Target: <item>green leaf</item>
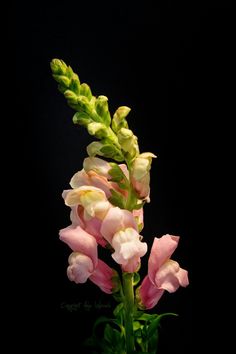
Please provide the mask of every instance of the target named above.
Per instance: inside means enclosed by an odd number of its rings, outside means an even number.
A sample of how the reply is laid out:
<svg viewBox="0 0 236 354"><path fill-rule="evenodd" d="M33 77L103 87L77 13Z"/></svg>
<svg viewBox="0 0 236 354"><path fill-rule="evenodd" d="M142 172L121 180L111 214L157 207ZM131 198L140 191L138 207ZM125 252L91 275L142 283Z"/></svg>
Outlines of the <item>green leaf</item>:
<svg viewBox="0 0 236 354"><path fill-rule="evenodd" d="M120 182L121 181L125 178L126 178L122 170L118 164L114 163L110 163L111 167L111 168L108 172L111 177L112 177L112 181L116 182Z"/></svg>
<svg viewBox="0 0 236 354"><path fill-rule="evenodd" d="M148 342L148 347L149 351L154 351L154 353L156 353L158 341L158 331L156 331L151 337Z"/></svg>
<svg viewBox="0 0 236 354"><path fill-rule="evenodd" d="M111 195L112 196L108 199L112 205L117 206L122 209L126 208L125 207L126 200L125 200L124 196L120 193L112 189L110 189Z"/></svg>
<svg viewBox="0 0 236 354"><path fill-rule="evenodd" d="M112 294L114 299L118 302L121 302L122 301L122 297L120 293L114 293Z"/></svg>
<svg viewBox="0 0 236 354"><path fill-rule="evenodd" d="M115 308L113 312L114 316L116 316L116 318L123 309L124 309L124 305L122 301L121 303L118 304Z"/></svg>
<svg viewBox="0 0 236 354"><path fill-rule="evenodd" d="M104 334L104 339L110 343L114 342L113 341L113 328L108 324L106 324Z"/></svg>
<svg viewBox="0 0 236 354"><path fill-rule="evenodd" d="M156 332L158 327L160 324L161 316L158 316L156 319L151 322L149 326L147 331L147 335L148 339L152 337L155 333Z"/></svg>
<svg viewBox="0 0 236 354"><path fill-rule="evenodd" d="M133 321L133 330L136 331L140 329L141 327L141 326L140 322L136 321Z"/></svg>
<svg viewBox="0 0 236 354"><path fill-rule="evenodd" d="M118 348L123 348L124 346L124 336L121 332L114 328L109 324L107 324L105 328L104 335L104 337L105 341L109 343L110 347L111 348L112 348L115 353L119 353Z"/></svg>
<svg viewBox="0 0 236 354"><path fill-rule="evenodd" d="M140 321L151 321L159 317L159 315L155 314L151 314L145 313L141 311L137 311L135 318L136 318Z"/></svg>

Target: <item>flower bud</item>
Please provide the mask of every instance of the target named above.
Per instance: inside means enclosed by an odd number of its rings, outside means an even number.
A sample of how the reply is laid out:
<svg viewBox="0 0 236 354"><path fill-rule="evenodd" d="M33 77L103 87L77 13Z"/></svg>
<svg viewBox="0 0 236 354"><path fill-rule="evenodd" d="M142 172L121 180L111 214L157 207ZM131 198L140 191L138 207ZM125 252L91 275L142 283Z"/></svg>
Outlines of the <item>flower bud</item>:
<svg viewBox="0 0 236 354"><path fill-rule="evenodd" d="M128 128L128 124L125 118L129 113L131 109L129 107L125 106L122 106L118 108L115 113L112 120L112 129L116 132L118 132L122 127L124 128Z"/></svg>
<svg viewBox="0 0 236 354"><path fill-rule="evenodd" d="M96 98L95 107L97 112L100 117L102 117L103 121L106 126L109 126L111 122L111 119L108 107L108 99L106 96L100 95L102 96L98 96L97 100Z"/></svg>
<svg viewBox="0 0 236 354"><path fill-rule="evenodd" d="M90 88L86 83L82 83L80 86L80 95L83 96L88 97L86 98L90 101L92 97L92 93Z"/></svg>
<svg viewBox="0 0 236 354"><path fill-rule="evenodd" d="M103 146L104 145L100 142L96 142L98 141L90 143L87 147L87 152L90 157L92 157L96 155L104 156L104 154L100 151Z"/></svg>
<svg viewBox="0 0 236 354"><path fill-rule="evenodd" d="M104 138L108 136L108 132L106 126L104 124L96 122L92 122L88 124L87 128L90 135L94 135L98 138L100 139Z"/></svg>
<svg viewBox="0 0 236 354"><path fill-rule="evenodd" d="M121 128L117 135L118 137L119 142L122 148L125 152L128 152L131 158L135 157L139 152L137 138L130 129L125 128Z"/></svg>
<svg viewBox="0 0 236 354"><path fill-rule="evenodd" d="M66 74L67 68L67 66L64 61L57 59L53 59L50 64L52 72L57 75L62 75Z"/></svg>

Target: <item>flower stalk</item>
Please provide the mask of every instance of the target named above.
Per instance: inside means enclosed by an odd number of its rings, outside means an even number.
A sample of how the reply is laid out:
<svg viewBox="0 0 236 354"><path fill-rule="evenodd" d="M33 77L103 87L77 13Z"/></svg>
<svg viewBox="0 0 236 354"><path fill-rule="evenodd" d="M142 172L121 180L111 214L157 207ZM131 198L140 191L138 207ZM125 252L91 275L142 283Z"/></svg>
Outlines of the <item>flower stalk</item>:
<svg viewBox="0 0 236 354"><path fill-rule="evenodd" d="M122 276L123 284L124 301L125 317L124 321L125 320L124 324L125 326L125 330L126 346L127 354L129 354L133 353L134 349L134 333L133 329L134 313L134 301L133 280L133 275L134 274L130 273L123 272Z"/></svg>

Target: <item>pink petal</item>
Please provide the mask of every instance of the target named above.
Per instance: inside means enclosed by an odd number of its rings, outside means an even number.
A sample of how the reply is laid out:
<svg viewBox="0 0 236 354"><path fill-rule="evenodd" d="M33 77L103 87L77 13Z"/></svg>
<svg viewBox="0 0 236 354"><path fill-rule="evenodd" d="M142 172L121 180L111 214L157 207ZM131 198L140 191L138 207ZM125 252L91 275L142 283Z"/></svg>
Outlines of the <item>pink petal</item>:
<svg viewBox="0 0 236 354"><path fill-rule="evenodd" d="M146 276L143 280L138 292L138 297L140 297L141 302L141 306L147 309L151 309L152 308L157 304L164 292L164 290L163 289L159 289L154 286L150 280L148 276Z"/></svg>
<svg viewBox="0 0 236 354"><path fill-rule="evenodd" d="M84 185L89 185L89 179L85 171L83 170L81 170L74 174L72 178L71 177L70 185L73 189L78 188Z"/></svg>
<svg viewBox="0 0 236 354"><path fill-rule="evenodd" d="M155 238L153 244L150 255L148 263L148 274L150 278L150 279L154 284L155 280L155 276L158 270L170 257L176 248L178 244L179 238L178 236L173 236L166 234L168 235L165 235L160 238Z"/></svg>
<svg viewBox="0 0 236 354"><path fill-rule="evenodd" d="M117 232L114 236L112 240L112 245L115 250L115 254L114 252L112 256L119 264L124 264L132 258L136 256L142 257L147 251L147 244L140 241L140 236L137 231L132 228L127 228L125 229Z"/></svg>
<svg viewBox="0 0 236 354"><path fill-rule="evenodd" d="M161 268L157 271L155 278L155 285L156 285L158 289L162 289L166 290L171 293L176 291L179 287L180 285L185 287L189 284L188 280L187 271L183 269L181 269L178 263L172 260L169 260L163 264Z"/></svg>
<svg viewBox="0 0 236 354"><path fill-rule="evenodd" d="M110 243L112 242L112 239L115 233L120 230L123 229L130 227L136 230L137 230L137 225L134 218L133 214L130 211L118 208L119 207L114 207L110 208L104 219L102 223L101 229L101 233L106 240Z"/></svg>
<svg viewBox="0 0 236 354"><path fill-rule="evenodd" d="M108 294L112 293L112 282L113 270L105 263L102 260L98 259L98 263L96 268L92 275L90 276L90 280L94 283L99 286L101 290Z"/></svg>
<svg viewBox="0 0 236 354"><path fill-rule="evenodd" d="M112 242L112 246L115 251L112 255L112 258L119 264L121 264L124 271L131 272L137 271L140 261L140 257L144 256L147 251L147 244L140 241L140 236L137 231L132 228L128 228L118 231L113 237Z"/></svg>
<svg viewBox="0 0 236 354"><path fill-rule="evenodd" d="M125 272L132 273L137 272L140 267L140 263L141 261L140 257L135 255L135 256L130 259L129 261L124 264L122 264L122 270Z"/></svg>
<svg viewBox="0 0 236 354"><path fill-rule="evenodd" d="M68 194L71 190L71 189L67 190L64 190L62 193L62 197L64 200L65 201Z"/></svg>
<svg viewBox="0 0 236 354"><path fill-rule="evenodd" d="M111 195L111 191L110 193L111 186L107 179L97 174L93 171L89 171L88 174L89 180L89 184L102 190L103 190L107 197L108 199Z"/></svg>
<svg viewBox="0 0 236 354"><path fill-rule="evenodd" d="M98 244L99 244L103 247L105 247L107 243L107 242L102 236L100 232L101 224L101 220L97 219L99 218L94 217L88 220L84 220L84 208L81 206L74 206L76 207L71 207L71 212L70 217L72 222L72 226L74 227L79 226L85 231L91 235L94 236Z"/></svg>
<svg viewBox="0 0 236 354"><path fill-rule="evenodd" d="M82 209L82 213L83 211L83 207L81 206L75 206L71 207L70 219L72 223L73 228L74 227L79 226L84 229L84 223L79 214L79 209Z"/></svg>
<svg viewBox="0 0 236 354"><path fill-rule="evenodd" d="M101 220L98 219L94 217L94 218L91 219L86 221L85 224L85 231L94 236L98 244L99 244L103 247L105 247L107 245L107 241L103 238L100 232L101 224L102 223Z"/></svg>
<svg viewBox="0 0 236 354"><path fill-rule="evenodd" d="M95 238L82 229L79 225L75 229L71 226L68 227L63 229L59 231L60 238L63 242L67 243L67 244L73 251L82 253L92 259L94 266L96 266L97 262L97 244Z"/></svg>

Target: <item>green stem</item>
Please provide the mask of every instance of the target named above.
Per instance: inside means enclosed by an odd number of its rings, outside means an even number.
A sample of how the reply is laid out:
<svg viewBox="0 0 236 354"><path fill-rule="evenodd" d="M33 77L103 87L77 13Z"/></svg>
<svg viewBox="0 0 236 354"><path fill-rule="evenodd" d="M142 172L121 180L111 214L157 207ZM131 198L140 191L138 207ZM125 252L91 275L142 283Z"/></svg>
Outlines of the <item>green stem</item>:
<svg viewBox="0 0 236 354"><path fill-rule="evenodd" d="M133 274L131 273L125 273L125 272L122 274L123 280L124 302L125 316L124 320L126 337L126 346L127 354L129 354L133 353L134 349L134 342L133 323L134 301L133 280Z"/></svg>

